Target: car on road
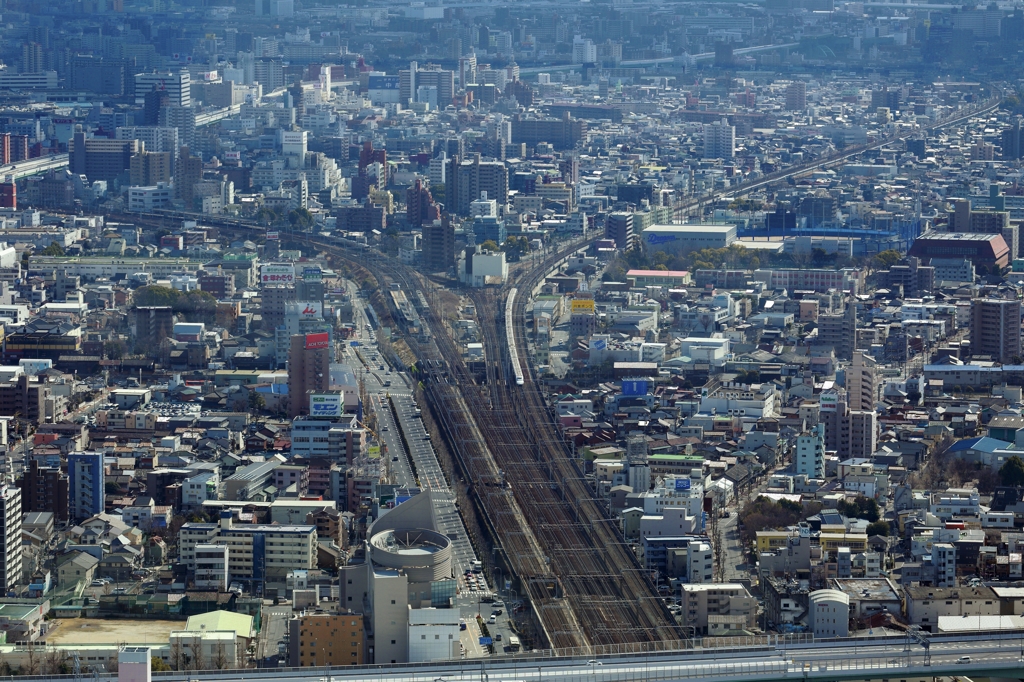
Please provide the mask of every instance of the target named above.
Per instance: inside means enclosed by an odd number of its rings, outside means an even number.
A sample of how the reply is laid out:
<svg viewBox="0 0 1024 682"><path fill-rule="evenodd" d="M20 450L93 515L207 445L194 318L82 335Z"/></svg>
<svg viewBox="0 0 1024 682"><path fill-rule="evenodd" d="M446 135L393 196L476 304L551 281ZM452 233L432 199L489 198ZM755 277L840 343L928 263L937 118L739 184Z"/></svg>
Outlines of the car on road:
<svg viewBox="0 0 1024 682"><path fill-rule="evenodd" d="M116 595L120 595L127 594L127 590L126 588L118 587L113 590L112 593Z"/></svg>
<svg viewBox="0 0 1024 682"><path fill-rule="evenodd" d="M494 637L494 641L502 641L502 634L500 633L496 633Z"/></svg>
<svg viewBox="0 0 1024 682"><path fill-rule="evenodd" d="M969 656L962 656L958 658L956 662L959 664L966 664L971 663L971 657Z"/></svg>

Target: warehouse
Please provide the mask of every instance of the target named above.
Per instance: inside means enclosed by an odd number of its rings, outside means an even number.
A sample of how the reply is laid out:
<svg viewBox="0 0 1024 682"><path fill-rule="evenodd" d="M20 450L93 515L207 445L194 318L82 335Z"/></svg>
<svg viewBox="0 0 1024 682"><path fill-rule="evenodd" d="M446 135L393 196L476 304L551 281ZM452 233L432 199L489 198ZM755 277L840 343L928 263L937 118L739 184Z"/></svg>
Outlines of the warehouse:
<svg viewBox="0 0 1024 682"><path fill-rule="evenodd" d="M645 248L651 251L663 251L676 255L682 255L693 251L711 248L726 248L737 240L737 230L735 225L719 224L692 224L690 225L653 225L643 231L643 241Z"/></svg>

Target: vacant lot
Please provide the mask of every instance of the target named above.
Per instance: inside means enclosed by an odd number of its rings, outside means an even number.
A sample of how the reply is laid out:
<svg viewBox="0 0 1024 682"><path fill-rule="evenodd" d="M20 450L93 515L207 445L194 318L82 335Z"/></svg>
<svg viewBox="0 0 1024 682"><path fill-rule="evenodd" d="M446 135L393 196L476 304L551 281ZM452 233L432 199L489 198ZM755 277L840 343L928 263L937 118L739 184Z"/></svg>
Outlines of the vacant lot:
<svg viewBox="0 0 1024 682"><path fill-rule="evenodd" d="M185 629L185 621L158 620L106 620L81 618L83 619L58 619L59 626L46 634L47 643L58 644L98 644L120 642L131 644L167 644L170 631Z"/></svg>

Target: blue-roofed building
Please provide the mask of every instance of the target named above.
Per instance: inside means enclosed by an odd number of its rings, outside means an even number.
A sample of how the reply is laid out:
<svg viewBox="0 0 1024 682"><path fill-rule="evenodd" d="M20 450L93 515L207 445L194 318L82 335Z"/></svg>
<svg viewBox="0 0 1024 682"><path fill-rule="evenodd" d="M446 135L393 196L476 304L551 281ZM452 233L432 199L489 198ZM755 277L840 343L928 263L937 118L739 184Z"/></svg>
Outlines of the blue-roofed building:
<svg viewBox="0 0 1024 682"><path fill-rule="evenodd" d="M1013 454L1024 456L1024 450L1015 451L1015 446L1009 442L985 436L958 441L949 448L949 453L967 462L980 464L984 466L999 468ZM1008 454L1003 454L1008 450L1012 451Z"/></svg>

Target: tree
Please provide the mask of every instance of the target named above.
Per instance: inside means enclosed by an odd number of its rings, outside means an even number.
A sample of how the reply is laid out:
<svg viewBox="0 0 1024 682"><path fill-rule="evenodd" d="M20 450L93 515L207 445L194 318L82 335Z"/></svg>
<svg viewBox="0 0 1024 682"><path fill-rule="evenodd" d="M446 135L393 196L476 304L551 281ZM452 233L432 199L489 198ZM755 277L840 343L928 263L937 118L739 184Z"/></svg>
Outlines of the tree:
<svg viewBox="0 0 1024 682"><path fill-rule="evenodd" d="M66 255L64 249L57 241L52 241L49 245L40 252L40 255L47 256L56 256L58 257Z"/></svg>
<svg viewBox="0 0 1024 682"><path fill-rule="evenodd" d="M226 648L223 643L218 643L215 648L212 655L212 668L219 670L230 668L230 663Z"/></svg>
<svg viewBox="0 0 1024 682"><path fill-rule="evenodd" d="M494 252L500 251L498 245L494 240L486 240L480 245L482 250Z"/></svg>
<svg viewBox="0 0 1024 682"><path fill-rule="evenodd" d="M869 524L866 530L868 536L876 535L881 536L890 536L890 524L887 522L882 520Z"/></svg>
<svg viewBox="0 0 1024 682"><path fill-rule="evenodd" d="M878 267L887 269L896 264L902 257L898 251L890 249L879 253L874 258L875 263Z"/></svg>
<svg viewBox="0 0 1024 682"><path fill-rule="evenodd" d="M314 223L314 219L313 214L307 209L303 208L299 208L289 212L288 217L289 223L295 228L305 230L312 226Z"/></svg>
<svg viewBox="0 0 1024 682"><path fill-rule="evenodd" d="M118 338L105 342L103 346L104 352L108 359L117 360L122 359L127 351L127 345L120 339Z"/></svg>
<svg viewBox="0 0 1024 682"><path fill-rule="evenodd" d="M837 505L837 511L844 516L866 520L873 523L879 520L880 516L880 512L877 502L872 498L861 495L850 502L840 501Z"/></svg>
<svg viewBox="0 0 1024 682"><path fill-rule="evenodd" d="M257 414L266 407L266 402L262 395L261 395L255 391L250 391L248 399L248 407L253 414Z"/></svg>
<svg viewBox="0 0 1024 682"><path fill-rule="evenodd" d="M157 656L153 656L151 659L151 672L160 672L171 671L172 667L166 662L161 658Z"/></svg>
<svg viewBox="0 0 1024 682"><path fill-rule="evenodd" d="M1003 486L1018 487L1024 486L1024 460L1020 456L1014 455L1009 458L999 470L999 476Z"/></svg>

